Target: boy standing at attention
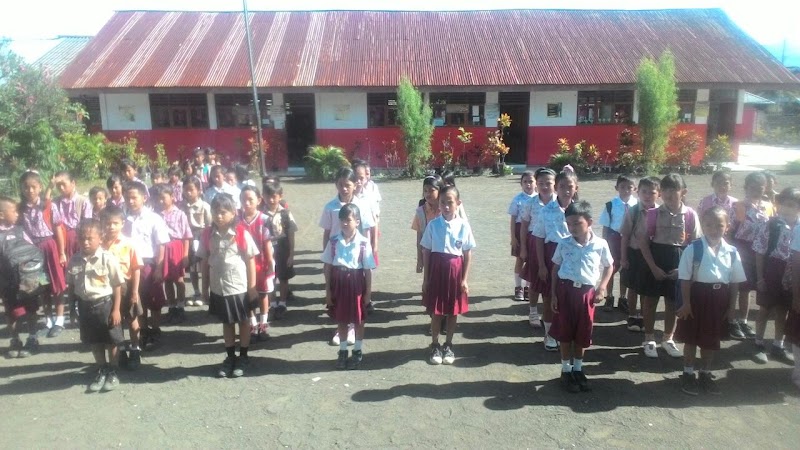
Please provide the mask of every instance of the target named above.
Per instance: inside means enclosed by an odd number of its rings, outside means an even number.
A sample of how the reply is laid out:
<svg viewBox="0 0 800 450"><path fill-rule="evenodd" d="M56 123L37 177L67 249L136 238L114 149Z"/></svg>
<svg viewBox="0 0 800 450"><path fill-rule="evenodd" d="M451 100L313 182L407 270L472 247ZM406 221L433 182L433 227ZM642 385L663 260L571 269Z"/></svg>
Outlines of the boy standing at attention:
<svg viewBox="0 0 800 450"><path fill-rule="evenodd" d="M114 256L101 247L102 233L100 222L92 219L81 221L78 227L78 242L80 250L70 259L66 273L67 289L63 295L69 300L77 300L80 317L80 335L82 343L91 345L93 355L99 370L93 382L88 385L88 392L109 391L113 390L120 384L114 368L117 360L117 345L123 341L120 310L121 296L121 289L124 279L119 270L119 262Z"/></svg>
<svg viewBox="0 0 800 450"><path fill-rule="evenodd" d="M561 383L565 390L572 393L591 390L582 367L585 352L592 342L592 333L595 304L600 303L606 297L608 284L613 274L613 260L607 242L593 233L591 227L593 222L591 207L587 201L578 201L569 205L565 212L566 223L571 236L563 239L559 242L553 257L552 282L552 307L554 317L550 333L553 338L559 341L562 364Z"/></svg>

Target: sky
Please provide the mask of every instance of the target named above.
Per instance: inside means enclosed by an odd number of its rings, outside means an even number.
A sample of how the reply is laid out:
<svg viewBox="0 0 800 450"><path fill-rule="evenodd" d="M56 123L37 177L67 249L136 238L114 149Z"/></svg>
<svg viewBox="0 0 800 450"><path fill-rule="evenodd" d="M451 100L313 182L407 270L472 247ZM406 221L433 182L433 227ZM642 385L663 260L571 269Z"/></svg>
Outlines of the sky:
<svg viewBox="0 0 800 450"><path fill-rule="evenodd" d="M800 66L800 2L789 0L536 0L439 0L435 2L428 0L406 0L401 3L382 0L339 0L335 2L316 0L293 0L289 2L279 2L272 0L247 0L250 11L263 10L329 10L333 9L360 10L390 9L419 10L509 9L518 8L605 9L721 8L741 28L780 60L783 54L787 66ZM0 8L0 36L12 39L12 49L31 62L54 45L54 38L60 35L95 35L116 10L194 10L207 11L242 10L241 0L108 0L75 2L60 0L23 0L4 3Z"/></svg>

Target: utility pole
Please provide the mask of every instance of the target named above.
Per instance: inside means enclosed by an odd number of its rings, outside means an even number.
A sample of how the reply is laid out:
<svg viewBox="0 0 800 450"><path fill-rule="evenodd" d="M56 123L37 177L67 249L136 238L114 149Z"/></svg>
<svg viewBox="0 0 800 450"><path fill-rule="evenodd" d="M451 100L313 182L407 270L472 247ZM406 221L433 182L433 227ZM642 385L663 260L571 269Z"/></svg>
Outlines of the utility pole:
<svg viewBox="0 0 800 450"><path fill-rule="evenodd" d="M249 22L249 15L247 5L247 0L243 0L243 10L249 61L253 99L253 103L255 111L257 135L256 141L259 154L260 166L260 173L261 177L266 177L266 165L262 134L262 122L260 110L260 105L257 91L253 53L251 32Z"/></svg>

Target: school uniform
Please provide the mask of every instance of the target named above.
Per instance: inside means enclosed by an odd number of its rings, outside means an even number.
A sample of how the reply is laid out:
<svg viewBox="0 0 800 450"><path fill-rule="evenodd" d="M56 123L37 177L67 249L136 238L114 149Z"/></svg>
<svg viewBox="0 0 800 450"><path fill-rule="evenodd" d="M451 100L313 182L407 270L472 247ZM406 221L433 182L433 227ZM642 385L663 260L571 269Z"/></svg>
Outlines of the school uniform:
<svg viewBox="0 0 800 450"><path fill-rule="evenodd" d="M227 183L223 183L222 187L218 187L214 185L210 185L203 193L203 199L210 205L215 197L220 193L224 193L228 194L232 196L234 201L235 207L237 210L241 209L240 195L241 193L240 189Z"/></svg>
<svg viewBox="0 0 800 450"><path fill-rule="evenodd" d="M60 214L65 230L65 253L67 260L71 259L72 255L80 251L77 239L77 227L82 219L92 219L92 206L88 199L79 194L75 191L70 197L59 197L54 203Z"/></svg>
<svg viewBox="0 0 800 450"><path fill-rule="evenodd" d="M515 219L515 228L514 235L517 239L519 238L522 219L523 210L525 206L536 194L529 195L523 191L514 196L509 206L507 213ZM519 257L519 247L514 248L512 245L511 251L511 255L515 257Z"/></svg>
<svg viewBox="0 0 800 450"><path fill-rule="evenodd" d="M337 195L329 202L324 206L319 222L319 226L325 230L329 230L331 236L335 236L341 232L340 223L338 215L342 207L348 203L342 202ZM358 231L369 240L372 229L376 226L375 217L371 205L359 198L353 195L352 203L359 208L361 225Z"/></svg>
<svg viewBox="0 0 800 450"><path fill-rule="evenodd" d="M208 242L201 242L197 255L201 258L208 258L210 295L209 302L209 312L223 323L232 324L249 320L249 313L251 309L250 301L247 297L248 285L246 259L254 257L260 253L250 233L246 230L242 230L243 236L242 249L236 238L237 230L232 225L226 232L221 233L215 228L211 229Z"/></svg>
<svg viewBox="0 0 800 450"><path fill-rule="evenodd" d="M366 320L366 309L362 299L365 293L366 285L366 275L365 271L375 269L376 263L369 240L357 231L351 242L347 243L341 233L331 236L321 257L322 262L331 266L330 276L328 281L330 288L333 305L328 311L329 315L339 323L347 323L360 324Z"/></svg>
<svg viewBox="0 0 800 450"><path fill-rule="evenodd" d="M382 201L382 197L379 191L377 184L372 180L368 180L366 184L363 186L362 191L363 195L367 197L372 199L374 203L373 208L376 215L380 216L380 204Z"/></svg>
<svg viewBox="0 0 800 450"><path fill-rule="evenodd" d="M537 254L536 241L533 232L537 219L542 208L554 200L557 196L553 193L550 198L543 201L537 193L523 205L520 217L521 221L528 222L527 255L527 259L520 273L521 278L529 282L532 286L538 278L538 272L539 268Z"/></svg>
<svg viewBox="0 0 800 450"><path fill-rule="evenodd" d="M696 211L699 217L702 217L703 213L715 206L722 207L727 213L729 218L733 218L734 208L734 204L738 201L735 197L729 196L725 199L720 199L715 192L701 199Z"/></svg>
<svg viewBox="0 0 800 450"><path fill-rule="evenodd" d="M295 276L294 267L289 265L288 261L290 246L288 234L297 232L298 228L291 211L279 205L275 212L265 211L264 213L267 217L267 221L273 246L273 258L275 265L275 275L278 280L283 281L287 281Z"/></svg>
<svg viewBox="0 0 800 450"><path fill-rule="evenodd" d="M646 278L646 274L650 270L642 255L641 249L639 247L639 239L646 231L646 218L648 209L641 202L629 208L624 217L622 226L620 230L620 236L629 236L629 245L627 249L621 249L619 252L626 251L628 260L628 268L620 270L620 278L628 287L639 293L641 289L642 280Z"/></svg>
<svg viewBox="0 0 800 450"><path fill-rule="evenodd" d="M118 325L110 328L109 317L113 309L113 288L121 286L125 281L123 276L119 269L119 261L109 252L99 246L95 253L89 256L84 256L81 252L72 256L67 269L67 281L70 286L71 298L67 300L77 299L80 318L80 337L82 342L86 344L119 344L123 342L122 328Z"/></svg>
<svg viewBox="0 0 800 450"><path fill-rule="evenodd" d="M163 270L163 281L175 282L182 278L185 274L185 269L183 261L184 255L184 242L193 240L193 234L186 214L176 206L175 205L167 211L162 211L161 215L168 229L170 241L165 247Z"/></svg>
<svg viewBox="0 0 800 450"><path fill-rule="evenodd" d="M438 207L430 207L425 201L422 205L417 207L411 224L411 229L420 232L424 232L429 222L437 217L441 214Z"/></svg>
<svg viewBox="0 0 800 450"><path fill-rule="evenodd" d="M132 296L132 277L136 270L141 270L143 263L132 242L127 237L120 235L116 240L103 243L103 248L114 256L119 263L119 270L123 277L125 282L122 286L121 305L121 311L122 317L129 320L137 317L143 314L143 309L140 301L134 304L131 302Z"/></svg>
<svg viewBox="0 0 800 450"><path fill-rule="evenodd" d="M203 230L211 226L212 221L210 205L201 198L203 197L199 197L194 203L186 203L182 204L181 208L186 215L193 235L193 240L189 250L189 258L193 273L197 271L196 265L198 261L196 254L199 245L199 241Z"/></svg>
<svg viewBox="0 0 800 450"><path fill-rule="evenodd" d="M0 291L0 296L3 300L5 314L13 320L16 320L28 314L33 314L37 312L39 307L38 295L33 295L21 293L20 285L7 280L3 285L4 289ZM0 234L5 242L3 244L4 248L8 243L8 248L13 247L15 241L22 240L33 245L33 242L24 230L22 226L18 225L6 226L0 225ZM46 284L49 281L41 278L40 285Z"/></svg>
<svg viewBox="0 0 800 450"><path fill-rule="evenodd" d="M638 203L638 199L632 196L625 202L618 196L606 203L599 220L600 224L603 228L603 237L607 242L611 251L614 261L614 273L620 270L621 254L621 231L625 216L630 207L634 206Z"/></svg>
<svg viewBox="0 0 800 450"><path fill-rule="evenodd" d="M164 292L163 283L155 283L153 279L153 273L160 245L169 244L170 240L169 230L163 218L151 210L143 208L137 213L129 212L123 225L122 233L131 240L137 253L144 263L140 270L139 296L143 306L149 310L159 310L166 305L166 297Z"/></svg>
<svg viewBox="0 0 800 450"><path fill-rule="evenodd" d="M790 269L789 262L791 255L791 247L794 230L797 226L797 222L789 224L779 217L775 217L759 225L752 247L755 254L764 256L764 266L763 275L766 286L766 292L759 292L757 299L758 306L768 308L779 306L790 308L793 296L791 286L785 285L784 280L789 278L787 273ZM777 233L774 249L769 249L771 230L774 226Z"/></svg>
<svg viewBox="0 0 800 450"><path fill-rule="evenodd" d="M587 244L580 244L572 236L563 239L558 243L552 259L553 263L559 266L555 300L558 305L558 312L554 315L549 334L559 342L574 342L579 348L588 348L592 342L593 319L595 308L594 300L596 286L601 281L604 268L614 265L614 261L607 242L590 231Z"/></svg>
<svg viewBox="0 0 800 450"><path fill-rule="evenodd" d="M760 224L767 222L774 214L774 207L769 201L761 200L755 205L751 204L748 200L743 200L734 204L734 212L731 221L731 244L735 246L739 252L747 277L747 281L739 285L740 291L751 291L756 289L757 277L756 273L755 254L752 248L753 243L758 233Z"/></svg>
<svg viewBox="0 0 800 450"><path fill-rule="evenodd" d="M441 215L428 223L420 243L423 248L430 251L427 286L427 291L423 297L423 304L426 308L428 314L441 315L458 315L468 312L468 298L467 293L462 291L461 284L463 273L463 252L471 250L477 246L469 223L458 216L448 221Z"/></svg>
<svg viewBox="0 0 800 450"><path fill-rule="evenodd" d="M667 274L671 271L678 268L681 257L685 247L698 236L699 221L693 209L682 204L681 209L676 213L671 212L666 206L661 206L648 210L645 218L646 232L650 239L650 250L655 264ZM674 300L676 281L672 279L656 280L648 265L648 270L643 273L638 293L643 296L656 298L663 297L668 300Z"/></svg>
<svg viewBox="0 0 800 450"><path fill-rule="evenodd" d="M554 197L553 201L542 207L536 219L532 233L534 237L544 239L544 262L547 269L548 275L545 280L541 280L538 276L538 267L537 273L533 274L533 280L529 280L532 284L531 288L534 292L543 294L546 297L551 295L552 286L550 273L552 272L553 263L552 258L554 254L558 243L564 239L570 236L566 223L565 214L565 209L560 206L558 199Z"/></svg>
<svg viewBox="0 0 800 450"><path fill-rule="evenodd" d="M175 204L180 204L183 200L183 181L179 181L175 183L169 183L169 185L173 191L173 197Z"/></svg>
<svg viewBox="0 0 800 450"><path fill-rule="evenodd" d="M722 239L716 253L710 248L706 239L702 237L703 254L699 265L695 267L694 244L687 247L682 253L678 269L681 282L692 281L690 299L692 317L685 319L678 319L675 337L676 341L710 350L720 350L720 340L728 334L728 325L725 319L730 305L732 284L743 282L746 278L739 253L736 248Z"/></svg>
<svg viewBox="0 0 800 450"><path fill-rule="evenodd" d="M800 315L792 308L790 308L788 314L785 330L785 338L795 346L800 346ZM793 230L790 246L790 253L795 252L800 252L800 226L795 226ZM783 284L789 289L791 289L792 283L792 269L790 264L787 270L787 276Z"/></svg>
<svg viewBox="0 0 800 450"><path fill-rule="evenodd" d="M45 263L46 272L50 281L50 293L54 296L60 295L66 288L66 282L64 268L61 264L59 251L54 232L56 228L62 225L62 219L59 211L55 204L37 199L36 204L24 203L21 208L20 221L26 233L37 247L42 251ZM45 206L49 209L45 215Z"/></svg>
<svg viewBox="0 0 800 450"><path fill-rule="evenodd" d="M274 258L271 266L266 266L265 255L262 251L266 242L271 241L272 237L269 228L269 217L258 211L257 214L249 221L245 218L243 212L239 217L240 222L246 227L254 241L256 246L259 250L259 254L254 257L256 268L256 290L263 295L274 291L274 283L275 273Z"/></svg>

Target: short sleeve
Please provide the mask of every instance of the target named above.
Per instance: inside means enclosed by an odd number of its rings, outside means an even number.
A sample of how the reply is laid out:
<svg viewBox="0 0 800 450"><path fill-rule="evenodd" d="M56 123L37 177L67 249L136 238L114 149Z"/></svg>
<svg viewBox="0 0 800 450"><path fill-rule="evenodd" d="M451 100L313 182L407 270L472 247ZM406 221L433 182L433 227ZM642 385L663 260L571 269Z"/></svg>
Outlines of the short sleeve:
<svg viewBox="0 0 800 450"><path fill-rule="evenodd" d="M321 256L321 261L326 264L333 264L333 252L332 245L335 245L336 240L329 240L326 244L325 248Z"/></svg>
<svg viewBox="0 0 800 450"><path fill-rule="evenodd" d="M678 268L678 278L681 280L692 280L693 270L694 249L694 245L688 245L682 254L680 260Z"/></svg>
<svg viewBox="0 0 800 450"><path fill-rule="evenodd" d="M377 266L374 258L374 254L371 246L369 242L365 240L364 245L364 256L361 263L361 268L369 270L375 269Z"/></svg>
<svg viewBox="0 0 800 450"><path fill-rule="evenodd" d="M116 287L121 285L125 283L125 279L123 275L119 269L120 265L118 259L112 254L108 253L106 256L106 268L108 271L108 277L109 283L112 287Z"/></svg>
<svg viewBox="0 0 800 450"><path fill-rule="evenodd" d="M361 210L361 228L365 230L376 227L375 213L374 208L366 202L363 202L358 205Z"/></svg>
<svg viewBox="0 0 800 450"><path fill-rule="evenodd" d="M795 226L793 231L793 235L791 241L790 250L800 252L800 226Z"/></svg>
<svg viewBox="0 0 800 450"><path fill-rule="evenodd" d="M694 216L694 226L692 230L692 233L688 236L688 240L684 242L690 242L699 238L701 234L700 231L701 224L700 223L700 218L695 210L691 208L686 208L688 209L687 214L690 214Z"/></svg>
<svg viewBox="0 0 800 450"><path fill-rule="evenodd" d="M553 264L557 265L561 265L563 262L563 258L562 249L565 244L563 242L559 242L557 245L556 249L552 258L552 260Z"/></svg>
<svg viewBox="0 0 800 450"><path fill-rule="evenodd" d="M509 206L508 210L508 214L515 218L517 218L520 212L520 207L519 203L518 198L516 195L512 200Z"/></svg>
<svg viewBox="0 0 800 450"><path fill-rule="evenodd" d="M411 229L416 231L420 231L420 227L419 218L417 214L415 213L411 223Z"/></svg>
<svg viewBox="0 0 800 450"><path fill-rule="evenodd" d="M420 246L431 251L432 247L432 226L433 222L429 222L427 225L420 242Z"/></svg>
<svg viewBox="0 0 800 450"><path fill-rule="evenodd" d="M531 212L534 199L538 197L535 196L530 199L523 202L520 208L520 212L519 216L520 222L530 222L531 218Z"/></svg>
<svg viewBox="0 0 800 450"><path fill-rule="evenodd" d="M753 251L761 255L766 255L767 251L769 235L768 230L768 222L758 223L752 246ZM793 239L792 245L794 245L794 241Z"/></svg>
<svg viewBox="0 0 800 450"><path fill-rule="evenodd" d="M532 233L535 236L539 238L546 238L544 215L545 216L545 206L539 213L536 218L536 221L533 228Z"/></svg>
<svg viewBox="0 0 800 450"><path fill-rule="evenodd" d="M730 283L742 283L748 280L743 268L743 266L740 255L735 248L731 257L731 262Z"/></svg>
<svg viewBox="0 0 800 450"><path fill-rule="evenodd" d="M607 203L603 205L603 207L602 212L599 221L600 225L604 227L611 227L611 218L609 212L608 214L608 210ZM613 203L612 206L613 208Z"/></svg>
<svg viewBox="0 0 800 450"><path fill-rule="evenodd" d="M63 224L63 218L58 207L57 206L55 202L51 202L50 209L51 207L52 224L54 227Z"/></svg>
<svg viewBox="0 0 800 450"><path fill-rule="evenodd" d="M462 231L463 235L462 244L462 251L468 251L476 247L476 242L473 235L470 224L466 221L464 221Z"/></svg>
<svg viewBox="0 0 800 450"><path fill-rule="evenodd" d="M251 258L260 254L260 252L252 236L249 232L245 230L244 234L245 246L245 257Z"/></svg>
<svg viewBox="0 0 800 450"><path fill-rule="evenodd" d="M319 226L325 230L331 230L333 226L331 214L331 211L326 204L326 206L323 209L321 217L319 222Z"/></svg>
<svg viewBox="0 0 800 450"><path fill-rule="evenodd" d="M601 264L603 268L611 266L614 264L614 259L611 253L607 242L604 242L601 251Z"/></svg>
<svg viewBox="0 0 800 450"><path fill-rule="evenodd" d="M164 245L169 243L171 239L170 240L169 230L163 218L153 213L154 221L155 221L154 225L155 229L154 232L154 236L156 240L157 245Z"/></svg>

